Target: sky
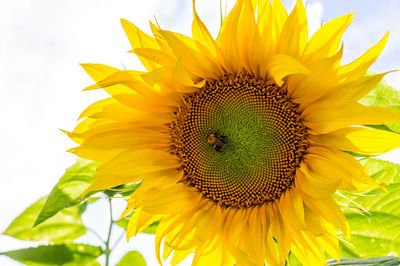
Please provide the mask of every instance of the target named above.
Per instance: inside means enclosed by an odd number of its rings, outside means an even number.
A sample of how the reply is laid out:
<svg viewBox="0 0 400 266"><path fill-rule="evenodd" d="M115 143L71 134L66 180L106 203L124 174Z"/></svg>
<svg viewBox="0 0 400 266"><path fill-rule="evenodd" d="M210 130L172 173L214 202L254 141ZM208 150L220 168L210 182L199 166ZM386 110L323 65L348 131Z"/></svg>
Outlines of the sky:
<svg viewBox="0 0 400 266"><path fill-rule="evenodd" d="M145 0L117 0L113 1L101 0L1 0L0 5L0 117L0 232L4 231L11 221L32 203L49 193L63 173L77 158L65 151L75 145L59 129L72 130L77 123L77 118L82 110L91 103L107 96L101 91L82 92L83 88L92 84L92 80L82 70L78 63L103 63L119 68L142 70L143 68L133 54L127 53L130 47L120 24L120 18L124 18L134 23L144 31L149 32L148 21L156 19L163 28L190 35L192 15L192 0ZM340 15L356 12L355 18L344 36L344 62L350 62L375 43L390 29L390 36L386 48L371 70L379 73L400 68L400 21L398 17L400 1L394 0L308 0L307 5L308 20L311 33L318 29L320 25ZM112 257L112 265L128 250L136 249L143 253L149 265L157 265L154 254L154 236L142 234L128 242L121 241ZM215 38L219 29L219 0L197 0L196 6L199 14ZM95 203L83 218L85 223L96 230L105 234L108 220L104 204ZM0 235L0 252L33 245ZM394 72L385 78L390 85L400 90L400 72ZM400 153L398 149L382 157L400 164ZM21 265L1 255L0 265ZM124 204L116 202L113 216L118 217ZM293 0L287 0L283 3L289 10L294 6ZM79 240L94 243L94 237L88 235ZM227 2L227 10L235 2L231 0Z"/></svg>

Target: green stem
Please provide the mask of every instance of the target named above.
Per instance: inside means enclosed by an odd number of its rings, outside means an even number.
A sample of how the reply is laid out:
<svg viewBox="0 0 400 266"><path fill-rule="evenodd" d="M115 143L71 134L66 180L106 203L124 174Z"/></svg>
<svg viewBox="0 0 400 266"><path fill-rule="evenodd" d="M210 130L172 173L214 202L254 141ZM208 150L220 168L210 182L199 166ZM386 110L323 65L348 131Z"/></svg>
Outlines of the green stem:
<svg viewBox="0 0 400 266"><path fill-rule="evenodd" d="M110 241L112 229L114 222L112 216L112 201L110 197L108 198L109 206L110 218L110 222L107 239L105 243L105 252L106 260L105 265L108 266L109 266L109 260L111 251L109 247L110 247Z"/></svg>

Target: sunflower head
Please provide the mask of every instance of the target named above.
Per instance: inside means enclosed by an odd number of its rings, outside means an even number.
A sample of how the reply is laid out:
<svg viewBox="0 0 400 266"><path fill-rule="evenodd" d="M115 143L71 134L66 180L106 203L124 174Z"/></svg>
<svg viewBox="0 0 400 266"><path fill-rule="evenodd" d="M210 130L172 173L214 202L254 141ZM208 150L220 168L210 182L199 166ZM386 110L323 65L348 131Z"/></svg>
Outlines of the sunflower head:
<svg viewBox="0 0 400 266"><path fill-rule="evenodd" d="M289 15L279 0L267 1L239 0L223 21L218 38L214 39L198 16L193 5L192 37L164 30L151 23L152 36L145 33L129 22L122 20L122 24L135 53L146 68L146 72L120 70L100 64L83 64L84 68L97 83L87 89L104 88L112 97L94 103L81 114L83 119L69 136L80 145L70 151L82 157L103 162L94 176L95 181L86 192L106 189L128 183L143 182L129 199L124 215L133 212L126 232L129 238L154 221L161 221L156 234L157 256L160 262L172 254L172 264L176 264L194 252L193 265L264 265L284 265L290 250L305 265L324 265L326 253L339 259L337 231L348 234L349 230L345 217L331 195L338 190L358 190L378 187L365 170L348 152L379 154L400 146L399 135L362 126L383 124L400 119L400 111L360 105L357 101L375 87L385 74L366 76L366 72L381 52L387 40L387 35L354 62L344 65L340 63L343 50L340 46L342 34L352 20L352 14L341 16L325 24L309 39L304 4L299 0ZM159 253L163 242L163 254Z"/></svg>
<svg viewBox="0 0 400 266"><path fill-rule="evenodd" d="M184 97L185 105L177 112L175 121L171 123L173 146L172 152L179 157L186 184L198 188L204 196L223 206L246 207L261 205L267 202L277 200L284 191L293 185L295 173L308 146L307 131L301 120L298 105L290 101L285 90L273 82L255 78L248 74L239 73L238 75L226 75L217 81L208 81L200 91Z"/></svg>

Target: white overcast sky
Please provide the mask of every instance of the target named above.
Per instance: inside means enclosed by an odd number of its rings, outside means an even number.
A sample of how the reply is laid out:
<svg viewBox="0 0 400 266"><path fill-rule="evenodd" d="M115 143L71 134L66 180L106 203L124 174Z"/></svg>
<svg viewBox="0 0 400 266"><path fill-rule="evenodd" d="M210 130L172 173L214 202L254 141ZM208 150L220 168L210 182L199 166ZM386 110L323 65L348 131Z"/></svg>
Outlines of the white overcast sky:
<svg viewBox="0 0 400 266"><path fill-rule="evenodd" d="M134 55L125 52L131 49L120 25L120 18L125 18L139 26L143 30L149 32L148 22L156 17L162 27L190 35L191 15L191 0L117 0L113 1L101 0L1 0L0 5L0 188L0 232L4 231L10 222L28 206L49 192L67 167L74 163L76 157L64 151L75 145L57 128L72 130L80 113L86 106L105 95L100 92L81 92L83 88L93 83L80 67L78 63L104 63L119 68L142 69ZM382 55L372 67L372 71L383 72L400 68L400 0L309 0L307 4L308 20L313 33L321 24L341 15L356 11L355 19L344 36L344 61L347 62L355 58L381 38L387 30L391 31L389 41ZM142 234L128 243L122 242L112 256L112 264L116 263L126 250L136 249L143 253L149 265L157 265L154 256L154 236ZM197 0L197 10L215 37L219 28L219 0ZM99 203L94 205L83 219L89 226L105 234L107 216L105 206ZM0 236L0 252L32 245L32 243L23 243L6 236ZM396 88L400 89L400 72L389 74L386 80ZM400 163L400 152L396 151L384 156L388 160ZM0 255L0 265L21 265L4 257ZM284 0L285 5L290 9L293 5L293 0ZM95 239L88 235L81 240L92 243ZM120 213L122 205L116 204L115 218ZM229 0L228 9L234 1Z"/></svg>

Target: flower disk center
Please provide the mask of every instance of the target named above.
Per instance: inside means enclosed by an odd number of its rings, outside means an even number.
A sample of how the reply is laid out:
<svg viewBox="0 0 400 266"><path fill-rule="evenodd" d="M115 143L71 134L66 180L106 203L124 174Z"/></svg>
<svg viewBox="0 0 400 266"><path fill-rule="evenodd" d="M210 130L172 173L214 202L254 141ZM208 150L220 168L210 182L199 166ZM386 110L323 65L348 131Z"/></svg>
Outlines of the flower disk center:
<svg viewBox="0 0 400 266"><path fill-rule="evenodd" d="M175 121L171 122L172 153L177 155L181 163L181 168L184 173L184 181L187 185L195 187L206 197L224 206L247 207L263 204L278 199L284 191L293 185L295 173L308 146L307 131L301 120L297 105L289 100L285 90L274 83L242 74L236 75L226 75L220 80L208 82L200 91L185 97L185 104L181 106L176 114Z"/></svg>

